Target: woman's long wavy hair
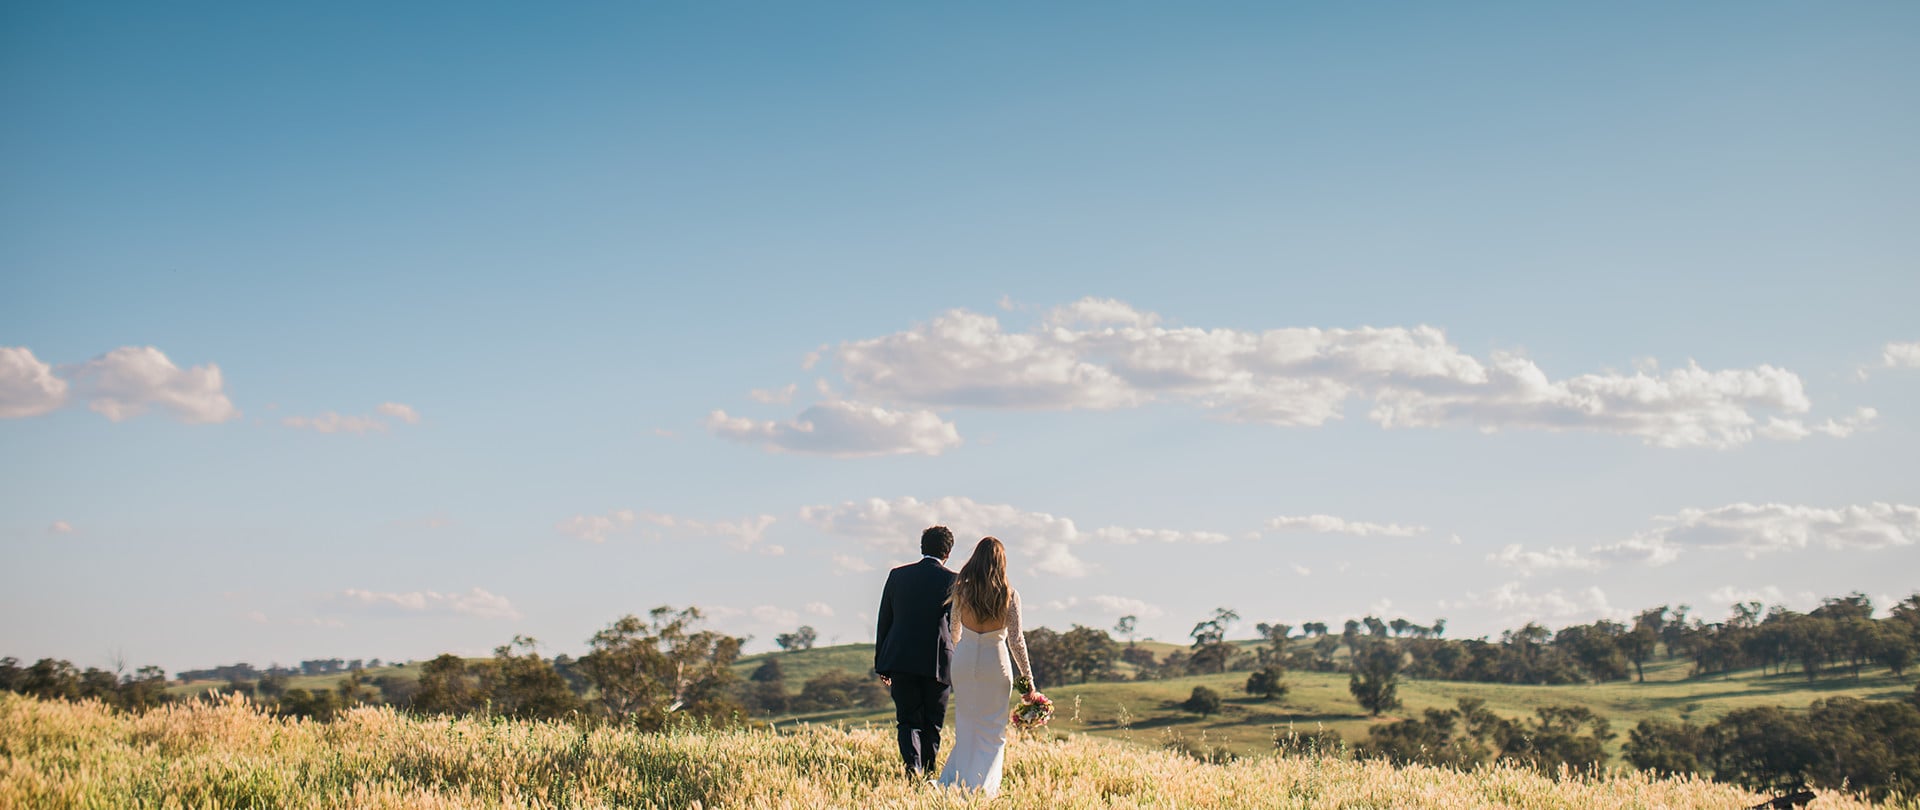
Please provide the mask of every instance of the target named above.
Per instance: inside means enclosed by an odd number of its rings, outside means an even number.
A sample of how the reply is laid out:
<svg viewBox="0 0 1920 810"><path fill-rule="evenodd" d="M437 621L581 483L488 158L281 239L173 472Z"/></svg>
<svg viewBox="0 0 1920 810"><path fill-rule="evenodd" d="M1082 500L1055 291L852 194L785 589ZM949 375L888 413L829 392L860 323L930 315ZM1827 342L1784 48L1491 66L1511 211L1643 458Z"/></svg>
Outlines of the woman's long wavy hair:
<svg viewBox="0 0 1920 810"><path fill-rule="evenodd" d="M1007 577L1007 566L1004 546L996 537L988 536L979 541L971 556L954 581L948 601L963 611L966 617L979 624L993 625L1003 623L1011 600L1011 590Z"/></svg>

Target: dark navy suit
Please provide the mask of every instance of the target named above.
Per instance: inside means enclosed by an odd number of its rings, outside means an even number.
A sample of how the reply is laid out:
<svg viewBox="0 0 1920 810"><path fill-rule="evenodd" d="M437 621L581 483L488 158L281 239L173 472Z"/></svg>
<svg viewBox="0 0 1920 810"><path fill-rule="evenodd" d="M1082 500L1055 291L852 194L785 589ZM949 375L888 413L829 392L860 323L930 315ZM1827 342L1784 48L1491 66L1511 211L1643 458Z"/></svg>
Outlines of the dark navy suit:
<svg viewBox="0 0 1920 810"><path fill-rule="evenodd" d="M951 611L946 601L956 575L933 558L923 558L920 562L891 570L878 611L874 671L891 679L891 694L896 706L900 750L908 773L931 771L936 763L951 684L951 663L953 644L950 634Z"/></svg>

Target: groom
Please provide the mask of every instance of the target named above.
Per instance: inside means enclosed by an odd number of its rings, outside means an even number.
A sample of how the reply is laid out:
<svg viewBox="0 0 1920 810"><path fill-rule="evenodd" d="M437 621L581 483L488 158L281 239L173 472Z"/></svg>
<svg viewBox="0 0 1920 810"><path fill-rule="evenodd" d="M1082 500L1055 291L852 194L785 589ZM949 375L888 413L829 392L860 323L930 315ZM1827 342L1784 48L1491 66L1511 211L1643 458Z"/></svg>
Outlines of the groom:
<svg viewBox="0 0 1920 810"><path fill-rule="evenodd" d="M921 777L935 767L952 680L950 670L953 645L949 633L950 609L946 601L956 574L944 566L954 546L954 536L944 525L927 528L921 536L921 561L891 570L879 606L874 670L890 691L896 707L899 746L908 776Z"/></svg>

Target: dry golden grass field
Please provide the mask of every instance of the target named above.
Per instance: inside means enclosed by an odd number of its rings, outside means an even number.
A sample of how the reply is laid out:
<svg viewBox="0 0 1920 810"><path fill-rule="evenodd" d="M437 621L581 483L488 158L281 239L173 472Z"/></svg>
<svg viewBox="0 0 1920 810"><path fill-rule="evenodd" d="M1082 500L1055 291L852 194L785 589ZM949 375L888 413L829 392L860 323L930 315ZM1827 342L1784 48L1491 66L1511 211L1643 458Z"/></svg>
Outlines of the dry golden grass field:
<svg viewBox="0 0 1920 810"><path fill-rule="evenodd" d="M1505 766L1464 772L1320 758L1265 757L1212 766L1175 753L1078 735L1016 740L1009 750L1005 791L992 800L905 782L898 774L890 729L823 726L646 734L611 727L588 731L563 723L470 719L415 719L384 708L358 708L332 724L276 719L240 698L168 706L137 716L92 705L49 702L0 693L0 808L820 808L1063 808L1144 807L1358 808L1737 808L1761 799L1736 788L1695 780L1665 780L1634 774L1555 778ZM1870 806L1828 794L1815 802L1816 810Z"/></svg>

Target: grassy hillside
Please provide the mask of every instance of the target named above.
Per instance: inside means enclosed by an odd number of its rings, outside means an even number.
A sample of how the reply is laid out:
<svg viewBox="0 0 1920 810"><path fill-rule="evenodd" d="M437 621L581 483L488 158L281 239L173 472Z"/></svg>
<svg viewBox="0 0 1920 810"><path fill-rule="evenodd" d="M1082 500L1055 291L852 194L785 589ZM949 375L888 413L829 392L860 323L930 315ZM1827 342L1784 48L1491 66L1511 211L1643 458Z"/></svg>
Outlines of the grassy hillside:
<svg viewBox="0 0 1920 810"><path fill-rule="evenodd" d="M1321 759L1266 757L1216 767L1166 752L1090 738L1015 740L1009 749L1004 794L991 801L900 779L890 731L807 726L786 734L757 731L644 734L618 729L581 730L567 724L459 719L414 720L387 709L358 709L332 724L286 721L263 715L243 700L166 707L141 715L120 714L93 704L50 703L0 692L0 807L548 808L827 807L951 808L1249 807L1254 808L1724 808L1748 806L1760 798L1727 786L1691 780L1657 780L1638 775L1559 781L1526 771L1498 767L1466 772ZM1842 796L1824 796L1814 808L1865 808Z"/></svg>
<svg viewBox="0 0 1920 810"><path fill-rule="evenodd" d="M288 689L303 689L311 691L335 689L345 678L346 673L308 676L304 675L289 676ZM176 696L191 696L217 689L224 690L228 687L227 681L200 680L170 685L167 690L168 694ZM416 663L367 668L360 670L363 675L370 679L386 676L396 676L407 679L417 679L421 665Z"/></svg>
<svg viewBox="0 0 1920 810"><path fill-rule="evenodd" d="M1531 686L1439 681L1403 681L1398 695L1405 706L1381 718L1367 718L1349 693L1345 673L1290 672L1286 677L1292 689L1284 700L1264 701L1244 693L1247 672L1197 676L1160 681L1040 685L1062 707L1054 727L1061 731L1156 745L1176 736L1222 746L1240 755L1271 754L1273 733L1291 725L1307 732L1321 726L1333 729L1350 742L1363 740L1370 725L1414 715L1428 708L1450 708L1462 697L1483 698L1495 712L1511 717L1531 715L1536 708L1549 705L1584 705L1610 720L1618 736L1609 749L1617 754L1628 730L1642 718L1689 720L1704 724L1742 707L1781 705L1801 708L1819 699L1843 696L1889 700L1913 693L1914 684L1882 669L1867 671L1860 680L1830 675L1810 683L1798 674L1762 675L1757 670L1690 680L1686 661L1664 661L1647 666L1648 682ZM843 647L780 654L792 688L798 689L797 673L821 671L845 654ZM1176 708L1199 685L1209 686L1227 698L1223 713L1203 718ZM774 717L776 722L813 721L890 723L891 709ZM871 658L857 656L862 673Z"/></svg>

